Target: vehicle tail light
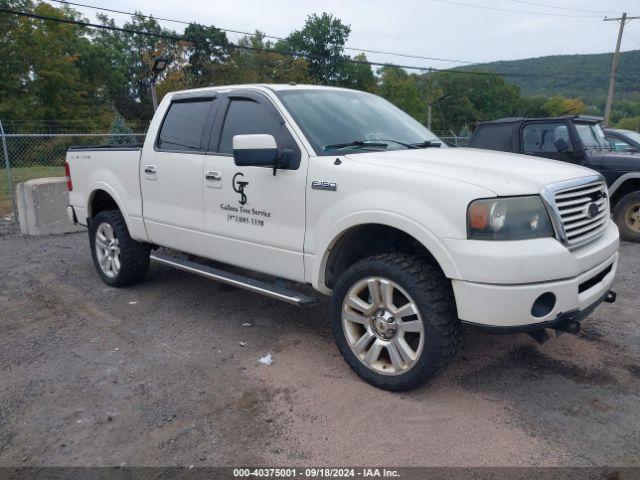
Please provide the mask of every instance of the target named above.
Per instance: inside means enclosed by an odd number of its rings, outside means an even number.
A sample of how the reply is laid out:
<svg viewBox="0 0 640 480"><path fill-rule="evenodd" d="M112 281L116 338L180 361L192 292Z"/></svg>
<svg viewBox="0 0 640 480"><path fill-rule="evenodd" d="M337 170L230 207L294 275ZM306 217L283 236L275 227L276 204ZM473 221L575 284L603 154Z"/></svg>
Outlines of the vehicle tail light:
<svg viewBox="0 0 640 480"><path fill-rule="evenodd" d="M68 191L73 191L73 186L71 178L70 169L68 162L65 162L65 171L67 187Z"/></svg>

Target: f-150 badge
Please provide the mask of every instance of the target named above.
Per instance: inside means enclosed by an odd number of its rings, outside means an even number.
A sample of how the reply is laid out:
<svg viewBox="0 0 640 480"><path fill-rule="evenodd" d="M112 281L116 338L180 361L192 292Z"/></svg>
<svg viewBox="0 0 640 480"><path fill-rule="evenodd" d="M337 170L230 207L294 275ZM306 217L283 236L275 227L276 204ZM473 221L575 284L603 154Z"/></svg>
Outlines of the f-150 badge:
<svg viewBox="0 0 640 480"><path fill-rule="evenodd" d="M337 191L337 183L335 182L324 181L314 180L313 182L312 180L311 188L316 190Z"/></svg>

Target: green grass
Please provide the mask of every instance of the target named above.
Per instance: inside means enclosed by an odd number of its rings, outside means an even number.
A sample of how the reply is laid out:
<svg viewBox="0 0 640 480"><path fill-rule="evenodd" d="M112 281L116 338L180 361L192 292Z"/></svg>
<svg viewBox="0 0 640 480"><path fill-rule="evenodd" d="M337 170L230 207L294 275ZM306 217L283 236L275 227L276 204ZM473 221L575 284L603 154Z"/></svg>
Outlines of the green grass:
<svg viewBox="0 0 640 480"><path fill-rule="evenodd" d="M11 173L14 192L17 184L31 179L49 177L65 176L64 166L34 166L32 167L11 168ZM12 208L11 197L8 190L7 175L6 168L0 169L0 215L4 216L11 213Z"/></svg>

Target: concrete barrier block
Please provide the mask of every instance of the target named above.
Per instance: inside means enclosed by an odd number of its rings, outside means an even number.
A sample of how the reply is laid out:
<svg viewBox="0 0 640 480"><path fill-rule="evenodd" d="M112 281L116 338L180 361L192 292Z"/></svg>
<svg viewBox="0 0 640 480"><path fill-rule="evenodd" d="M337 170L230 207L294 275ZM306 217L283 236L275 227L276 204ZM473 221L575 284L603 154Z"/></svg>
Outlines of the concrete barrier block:
<svg viewBox="0 0 640 480"><path fill-rule="evenodd" d="M17 199L20 228L22 234L33 236L68 233L81 231L85 228L69 221L66 214L66 207L68 203L68 195L65 176L30 180L17 185Z"/></svg>

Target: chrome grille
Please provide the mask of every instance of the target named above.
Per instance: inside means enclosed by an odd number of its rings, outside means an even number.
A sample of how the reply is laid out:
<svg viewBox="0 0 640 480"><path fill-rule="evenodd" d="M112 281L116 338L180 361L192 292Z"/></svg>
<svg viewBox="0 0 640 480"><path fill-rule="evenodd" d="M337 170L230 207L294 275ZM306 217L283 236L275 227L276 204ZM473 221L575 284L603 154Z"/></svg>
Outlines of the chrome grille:
<svg viewBox="0 0 640 480"><path fill-rule="evenodd" d="M606 229L610 212L609 210L608 193L606 185L602 179L591 177L589 181L566 187L561 187L554 191L553 198L555 205L555 210L559 216L561 229L561 240L570 248L576 248L590 242L600 235Z"/></svg>

